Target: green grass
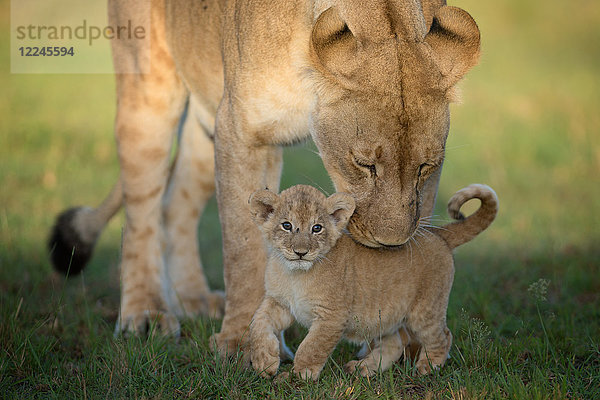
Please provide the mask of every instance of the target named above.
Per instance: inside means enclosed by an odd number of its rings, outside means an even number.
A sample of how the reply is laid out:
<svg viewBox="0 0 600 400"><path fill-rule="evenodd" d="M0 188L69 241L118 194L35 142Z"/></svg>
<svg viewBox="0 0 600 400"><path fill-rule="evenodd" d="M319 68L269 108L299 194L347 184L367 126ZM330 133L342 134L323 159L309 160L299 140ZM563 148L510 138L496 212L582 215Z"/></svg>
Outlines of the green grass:
<svg viewBox="0 0 600 400"><path fill-rule="evenodd" d="M436 214L445 219L444 204L455 190L475 181L488 184L497 191L502 206L497 221L479 238L456 251L457 270L448 313L448 324L455 337L450 360L441 371L429 377L416 377L402 364L370 380L344 374L339 367L352 356L353 346L339 345L318 383L266 381L236 361L218 359L208 350L207 337L219 328L220 321L200 320L183 322L181 339L114 339L112 335L118 309L120 240L124 216L115 217L101 238L93 261L83 275L66 281L51 272L44 241L55 214L69 205L98 203L118 174L112 129L114 114L114 78L109 75L9 75L8 2L1 2L0 57L2 61L0 123L0 397L5 398L423 398L526 398L600 398L600 184L600 79L600 4L588 1L565 2L554 0L487 2L466 0L452 3L468 10L480 24L484 46L481 62L462 84L464 104L452 106L452 125ZM286 151L283 188L300 182L332 188L315 155L305 146ZM202 254L210 284L216 288L223 288L218 220L214 201L208 207L200 228ZM295 326L287 334L291 346L297 346L305 331ZM541 279L549 281L545 296L527 290Z"/></svg>

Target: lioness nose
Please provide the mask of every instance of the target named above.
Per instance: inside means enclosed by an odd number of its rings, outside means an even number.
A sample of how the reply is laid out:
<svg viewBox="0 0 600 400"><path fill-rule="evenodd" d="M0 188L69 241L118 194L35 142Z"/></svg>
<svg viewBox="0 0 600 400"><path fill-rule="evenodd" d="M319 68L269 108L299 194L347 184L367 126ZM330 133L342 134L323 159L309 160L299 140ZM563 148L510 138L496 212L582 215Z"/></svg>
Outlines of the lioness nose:
<svg viewBox="0 0 600 400"><path fill-rule="evenodd" d="M301 258L307 254L308 252L309 251L300 250L302 251L294 250L294 253L300 258Z"/></svg>

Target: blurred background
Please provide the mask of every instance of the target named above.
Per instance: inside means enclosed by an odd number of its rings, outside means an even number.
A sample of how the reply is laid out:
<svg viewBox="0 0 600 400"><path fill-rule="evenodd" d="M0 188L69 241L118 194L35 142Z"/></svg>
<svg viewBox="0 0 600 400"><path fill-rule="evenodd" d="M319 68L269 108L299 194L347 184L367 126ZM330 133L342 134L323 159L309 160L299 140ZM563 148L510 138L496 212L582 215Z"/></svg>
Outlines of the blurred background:
<svg viewBox="0 0 600 400"><path fill-rule="evenodd" d="M496 189L501 205L497 221L482 235L457 251L457 271L449 318L467 304L470 313L487 321L498 334L516 330L519 308L526 302L528 285L540 278L550 279L548 298L559 313L561 304L570 304L571 310L600 308L600 3L593 0L562 1L558 0L515 0L493 1L462 0L448 2L468 10L480 26L482 37L481 63L462 81L463 103L452 105L452 121L436 214L442 219L446 218L445 203L456 190L471 183L485 183ZM2 62L0 112L0 294L5 305L16 303L21 296L37 292L42 300L64 283L52 276L46 252L46 237L57 212L74 205L98 205L119 175L112 125L115 113L115 85L113 75L29 75L9 74L9 3L5 0L1 3L0 55ZM98 308L109 332L116 317L119 288L118 266L123 215L119 214L104 232L85 277L84 291L78 294ZM329 191L333 189L310 143L287 149L282 188L299 183L318 185ZM219 224L214 199L207 209L199 230L202 256L212 287L223 288ZM496 320L494 311L504 310L516 317Z"/></svg>

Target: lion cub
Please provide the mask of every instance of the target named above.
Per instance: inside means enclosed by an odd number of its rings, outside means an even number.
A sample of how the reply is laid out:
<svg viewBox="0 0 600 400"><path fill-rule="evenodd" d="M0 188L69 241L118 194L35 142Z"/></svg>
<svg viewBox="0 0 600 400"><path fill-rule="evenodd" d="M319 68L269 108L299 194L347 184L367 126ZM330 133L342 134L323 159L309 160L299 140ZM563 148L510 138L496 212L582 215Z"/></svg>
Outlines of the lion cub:
<svg viewBox="0 0 600 400"><path fill-rule="evenodd" d="M310 330L295 355L294 373L304 378L317 379L329 355L342 337L354 343L373 342L369 353L362 359L349 362L345 369L368 375L388 368L403 355L408 335L422 345L416 364L419 373L427 373L445 363L453 338L446 325L446 313L454 272L452 249L472 239L491 224L497 214L498 202L494 191L487 186L475 184L458 191L448 203L449 214L458 221L439 227L421 231L414 244L382 249L368 248L355 242L343 231L354 211L355 203L350 195L338 193L327 198L313 187L301 185L283 191L279 196L267 190L256 192L250 198L251 216L262 232L270 248L270 255L265 276L266 294L250 325L251 359L254 369L264 376L274 376L278 370L280 350L278 334L296 320ZM483 205L472 215L464 219L459 210L464 203L473 198L479 198Z"/></svg>

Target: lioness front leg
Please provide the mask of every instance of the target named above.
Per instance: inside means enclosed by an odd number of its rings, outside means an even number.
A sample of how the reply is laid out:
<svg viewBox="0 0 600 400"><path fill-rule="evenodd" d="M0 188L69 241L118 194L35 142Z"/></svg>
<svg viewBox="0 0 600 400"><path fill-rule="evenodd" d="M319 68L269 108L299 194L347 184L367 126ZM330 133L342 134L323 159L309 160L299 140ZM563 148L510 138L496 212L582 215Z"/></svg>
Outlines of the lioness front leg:
<svg viewBox="0 0 600 400"><path fill-rule="evenodd" d="M283 306L271 297L267 296L260 305L253 318L250 328L250 346L252 366L262 377L269 377L276 374L280 363L280 351L282 344L278 338L281 332L292 324L293 318L288 309Z"/></svg>
<svg viewBox="0 0 600 400"><path fill-rule="evenodd" d="M296 353L295 357L293 370L294 374L304 379L317 380L329 356L334 350L342 335L344 328L344 321L316 319L311 326L307 335L300 345Z"/></svg>
<svg viewBox="0 0 600 400"><path fill-rule="evenodd" d="M226 293L225 315L220 333L213 336L211 340L220 352L231 352L241 345L250 322L264 295L264 276L267 257L261 233L251 219L248 209L248 201L251 193L259 189L267 188L278 192L282 161L282 151L280 147L262 143L253 135L247 132L239 132L241 121L236 121L229 98L227 94L222 101L217 114L215 141L215 155L217 196L223 239L223 262Z"/></svg>
<svg viewBox="0 0 600 400"><path fill-rule="evenodd" d="M370 353L365 356L362 360L353 360L345 364L344 369L350 373L357 371L363 376L372 376L379 370L384 371L391 367L402 355L404 350L404 344L398 331L389 335L383 336L380 340L376 340L374 348L372 348Z"/></svg>
<svg viewBox="0 0 600 400"><path fill-rule="evenodd" d="M151 17L150 57L152 61L151 72L146 74L117 74L118 107L116 121L116 135L121 170L126 218L121 266L121 304L116 333L123 331L145 333L152 322L157 322L160 331L165 334L179 332L179 324L168 303L168 283L162 255L162 244L161 201L166 185L171 142L188 94L178 77L165 40L164 23L164 11L157 2L153 2ZM115 63L130 70L135 70L135 66L151 61L144 58L144 52L133 43L116 40L112 42ZM109 14L112 25L123 25L122 21L136 20L136 2L109 2Z"/></svg>
<svg viewBox="0 0 600 400"><path fill-rule="evenodd" d="M206 204L215 189L214 176L214 146L212 140L198 121L196 100L191 96L188 115L185 121L176 160L170 180L170 184L165 199L165 227L167 235L166 257L169 276L172 282L171 300L176 314L191 316L206 315L221 319L224 311L224 293L219 291L211 292L204 274L199 252L197 236L199 219Z"/></svg>

